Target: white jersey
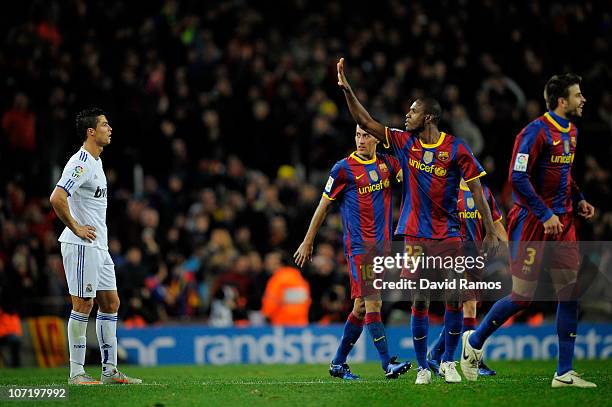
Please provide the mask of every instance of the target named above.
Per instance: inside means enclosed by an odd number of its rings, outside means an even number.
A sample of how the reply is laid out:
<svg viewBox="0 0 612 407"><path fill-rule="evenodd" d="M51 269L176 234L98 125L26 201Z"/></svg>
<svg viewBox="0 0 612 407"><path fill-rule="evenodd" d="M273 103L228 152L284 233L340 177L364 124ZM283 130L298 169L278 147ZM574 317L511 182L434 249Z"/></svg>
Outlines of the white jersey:
<svg viewBox="0 0 612 407"><path fill-rule="evenodd" d="M108 250L108 235L106 223L107 195L107 182L103 167L101 158L96 159L82 147L78 152L71 157L64 168L61 179L57 182L57 187L64 189L68 194L68 203L70 212L74 219L81 225L89 225L95 227L96 239L90 242L75 235L67 226L58 239L59 242L78 244Z"/></svg>

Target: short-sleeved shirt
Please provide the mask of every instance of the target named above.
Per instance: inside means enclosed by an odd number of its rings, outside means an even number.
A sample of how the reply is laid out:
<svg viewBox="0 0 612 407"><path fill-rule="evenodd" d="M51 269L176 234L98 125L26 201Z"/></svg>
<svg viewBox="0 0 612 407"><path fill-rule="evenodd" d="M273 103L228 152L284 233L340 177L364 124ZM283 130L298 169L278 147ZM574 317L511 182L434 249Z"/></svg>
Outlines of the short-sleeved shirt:
<svg viewBox="0 0 612 407"><path fill-rule="evenodd" d="M82 148L70 158L63 170L62 175L56 186L65 190L68 195L68 204L71 215L81 225L89 225L95 227L96 239L90 242L75 235L70 229L66 227L57 241L96 247L101 249L108 250L108 236L106 222L107 196L107 180L104 172L101 158L96 159L84 149Z"/></svg>
<svg viewBox="0 0 612 407"><path fill-rule="evenodd" d="M374 243L392 240L393 235L392 228L393 221L392 202L392 184L397 178L401 170L398 160L387 154L378 154L369 160L363 160L354 153L339 161L333 166L323 192L324 197L333 201L338 200L342 219L345 255L350 256L364 253L366 243Z"/></svg>
<svg viewBox="0 0 612 407"><path fill-rule="evenodd" d="M482 220L482 216L476 207L471 191L466 187L460 186L460 190L458 200L458 214L461 221L461 227L463 238L467 241L480 242L484 239L485 233L484 225ZM482 184L483 193L491 211L493 222L501 221L503 217L491 191L487 186Z"/></svg>
<svg viewBox="0 0 612 407"><path fill-rule="evenodd" d="M436 144L423 144L416 134L397 129L385 128L386 137L385 148L392 148L400 164L404 174L402 209L395 234L430 239L443 239L451 237L461 237L460 221L457 215L457 203L460 181L462 177L468 182L487 174L464 141L442 132Z"/></svg>

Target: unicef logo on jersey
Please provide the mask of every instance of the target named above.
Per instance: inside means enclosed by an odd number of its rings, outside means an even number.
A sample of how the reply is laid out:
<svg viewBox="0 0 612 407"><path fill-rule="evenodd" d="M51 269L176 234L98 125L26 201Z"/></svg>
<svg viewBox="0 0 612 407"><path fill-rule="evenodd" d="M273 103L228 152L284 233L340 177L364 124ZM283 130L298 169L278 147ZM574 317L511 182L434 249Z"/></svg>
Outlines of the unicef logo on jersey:
<svg viewBox="0 0 612 407"><path fill-rule="evenodd" d="M94 197L97 198L105 198L107 195L107 188L101 188L98 186L95 192Z"/></svg>

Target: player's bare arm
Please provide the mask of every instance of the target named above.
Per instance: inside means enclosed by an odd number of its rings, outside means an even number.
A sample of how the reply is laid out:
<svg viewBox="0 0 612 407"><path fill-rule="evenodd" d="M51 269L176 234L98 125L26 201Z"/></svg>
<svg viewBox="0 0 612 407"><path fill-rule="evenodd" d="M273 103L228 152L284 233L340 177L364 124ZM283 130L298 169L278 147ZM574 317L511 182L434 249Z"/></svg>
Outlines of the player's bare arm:
<svg viewBox="0 0 612 407"><path fill-rule="evenodd" d="M56 186L50 197L50 202L60 220L76 235L81 238L91 241L96 239L95 227L88 225L79 225L70 213L66 191Z"/></svg>
<svg viewBox="0 0 612 407"><path fill-rule="evenodd" d="M344 93L350 113L360 127L383 143L386 141L385 130L385 126L373 119L357 98L346 77L344 69L344 58L341 58L337 64L338 84L342 89Z"/></svg>
<svg viewBox="0 0 612 407"><path fill-rule="evenodd" d="M312 256L314 239L319 229L326 217L332 203L329 199L322 197L316 210L312 218L304 240L294 254L294 261L299 267L303 267L306 262L311 260Z"/></svg>
<svg viewBox="0 0 612 407"><path fill-rule="evenodd" d="M467 184L474 199L475 204L482 217L483 222L486 232L483 242L485 249L489 248L494 249L497 245L498 239L495 226L492 217L490 208L485 198L482 186L480 180L477 178L467 182Z"/></svg>
<svg viewBox="0 0 612 407"><path fill-rule="evenodd" d="M502 220L500 220L494 223L495 227L496 235L500 242L508 242L508 239L507 232L503 224Z"/></svg>

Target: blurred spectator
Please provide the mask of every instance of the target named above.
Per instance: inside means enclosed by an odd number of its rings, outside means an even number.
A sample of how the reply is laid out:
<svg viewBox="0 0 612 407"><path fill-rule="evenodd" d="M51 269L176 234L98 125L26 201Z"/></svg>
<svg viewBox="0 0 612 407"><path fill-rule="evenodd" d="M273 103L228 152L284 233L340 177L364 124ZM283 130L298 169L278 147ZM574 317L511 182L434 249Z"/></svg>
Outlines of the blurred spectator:
<svg viewBox="0 0 612 407"><path fill-rule="evenodd" d="M470 147L475 156L479 156L484 147L484 141L480 129L470 120L464 107L460 105L456 105L452 108L451 117L451 126L453 135L464 139Z"/></svg>
<svg viewBox="0 0 612 407"><path fill-rule="evenodd" d="M21 321L17 313L10 313L0 308L0 364L10 367L20 367L21 365L20 353L21 345L21 338L23 334L21 326ZM8 349L9 356L7 360L3 357L3 353L4 348Z"/></svg>
<svg viewBox="0 0 612 407"><path fill-rule="evenodd" d="M310 287L308 283L303 277L299 269L285 265L287 263L283 261L283 265L275 270L268 281L262 301L262 314L268 318L272 325L289 326L303 326L309 323L308 315L311 302Z"/></svg>
<svg viewBox="0 0 612 407"><path fill-rule="evenodd" d="M19 92L15 95L12 108L4 112L2 119L2 127L8 139L8 146L11 153L16 154L21 158L25 158L27 154L32 154L36 149L36 115L33 111L29 110L29 100L26 94Z"/></svg>

